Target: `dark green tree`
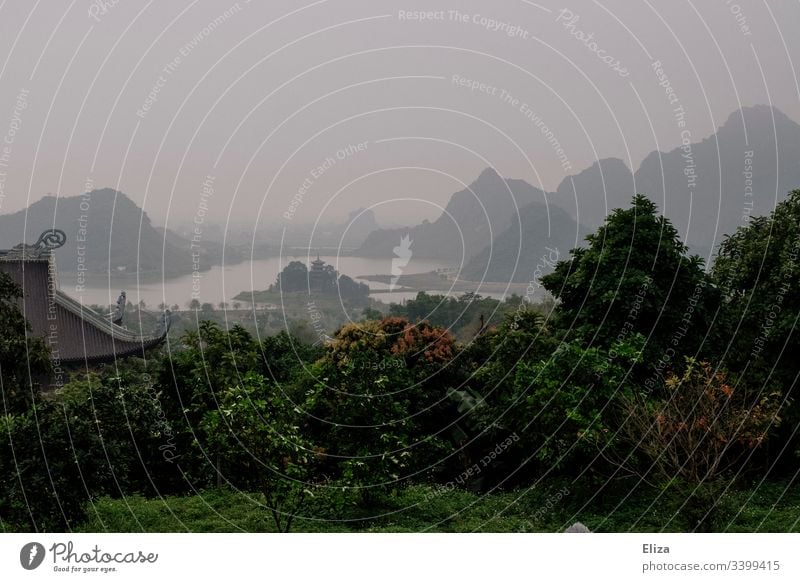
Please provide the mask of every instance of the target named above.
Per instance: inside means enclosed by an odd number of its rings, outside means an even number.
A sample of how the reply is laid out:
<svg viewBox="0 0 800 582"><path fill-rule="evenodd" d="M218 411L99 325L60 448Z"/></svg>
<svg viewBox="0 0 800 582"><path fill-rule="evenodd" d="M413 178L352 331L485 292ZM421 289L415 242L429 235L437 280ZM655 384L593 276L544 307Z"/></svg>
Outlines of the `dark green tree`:
<svg viewBox="0 0 800 582"><path fill-rule="evenodd" d="M573 249L569 260L559 262L553 273L542 277L541 284L560 302L555 313L555 325L561 328L568 339L607 350L617 341L624 341L638 332L647 338L644 354L650 373L657 372L660 378L665 370L682 365L684 354L695 355L702 344L718 305L717 291L709 282L700 257L689 254L670 221L659 214L655 204L642 195L635 195L631 208L614 210L597 232L588 236L586 248Z"/></svg>
<svg viewBox="0 0 800 582"><path fill-rule="evenodd" d="M264 375L281 384L286 383L303 376L307 373L306 369L309 365L322 356L324 352L321 347L312 345L307 342L303 342L282 329L277 335L263 337L260 342L261 362L259 369Z"/></svg>
<svg viewBox="0 0 800 582"><path fill-rule="evenodd" d="M230 481L242 484L242 476L235 473L241 465L240 460L217 455L209 450L206 435L200 428L207 412L219 409L221 396L228 390L241 385L248 373L256 373L279 384L284 391L292 390L291 381L320 355L320 350L304 344L288 334L284 333L265 338L259 344L245 328L237 325L226 331L210 321L201 321L198 330L186 333L182 338L178 348L165 358L157 375L163 394L165 408L175 427L175 440L181 452L180 467L197 488ZM188 487L190 483L177 483L174 485Z"/></svg>
<svg viewBox="0 0 800 582"><path fill-rule="evenodd" d="M188 488L209 486L223 482L219 473L221 459L212 456L200 430L200 425L206 412L218 408L220 395L228 388L237 385L248 371L259 369L261 359L258 347L249 332L240 326L234 326L227 332L210 321L201 321L198 330L186 332L178 345L162 363L161 370L157 373L158 384L162 387L167 415L173 419L177 446L182 452L179 464L190 482L174 484Z"/></svg>
<svg viewBox="0 0 800 582"><path fill-rule="evenodd" d="M175 448L171 425L161 406L160 393L147 376L129 369L118 374L92 375L72 382L44 398L40 398L23 414L0 417L0 521L16 529L31 531L64 531L78 526L96 497L162 493L167 474L176 472L175 459L181 452Z"/></svg>
<svg viewBox="0 0 800 582"><path fill-rule="evenodd" d="M626 369L639 358L643 337L636 335L628 340L615 344L616 358L610 358L608 352L595 348L585 348L574 342L563 343L548 358L535 362L521 362L511 380L512 394L505 404L505 423L508 429L520 437L519 447L523 453L522 463L531 463L531 468L538 468L538 475L547 472L578 474L602 464L604 469L610 468L605 461L614 445L613 438L617 428L624 423L624 416L621 409L622 397L630 392L631 386Z"/></svg>
<svg viewBox="0 0 800 582"><path fill-rule="evenodd" d="M308 270L305 264L299 261L292 261L286 266L278 276L276 282L276 287L284 292L288 292L309 291Z"/></svg>
<svg viewBox="0 0 800 582"><path fill-rule="evenodd" d="M785 399L782 412L787 437L800 420L800 400L797 393L797 383L800 372L800 333L798 329L800 312L800 190L795 190L768 216L752 218L749 224L724 240L712 269L713 280L723 293L723 308L720 320L721 340L717 344L719 356L727 368L743 375L747 383L755 389L764 391L779 390Z"/></svg>

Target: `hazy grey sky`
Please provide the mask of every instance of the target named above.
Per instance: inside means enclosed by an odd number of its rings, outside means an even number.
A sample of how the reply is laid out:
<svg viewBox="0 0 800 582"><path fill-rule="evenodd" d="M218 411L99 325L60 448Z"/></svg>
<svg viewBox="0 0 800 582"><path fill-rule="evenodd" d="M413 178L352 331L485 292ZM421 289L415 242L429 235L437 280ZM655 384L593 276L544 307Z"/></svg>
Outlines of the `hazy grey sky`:
<svg viewBox="0 0 800 582"><path fill-rule="evenodd" d="M800 94L795 63L800 64L800 4L796 1L657 0L551 1L432 1L320 0L315 2L76 0L69 2L7 0L0 9L0 134L5 135L0 213L17 210L49 192L70 197L92 187L113 187L128 193L160 225L192 220L202 200L208 200L208 221L259 221L261 225L335 219L358 207L374 205L379 218L399 222L435 217L449 196L491 164L504 176L522 178L546 190L603 157L618 156L634 169L649 151L676 148L682 140L672 109L682 105L693 142L712 134L740 105L771 103L800 121ZM671 104L663 74L675 93ZM660 60L662 77L653 69Z"/></svg>

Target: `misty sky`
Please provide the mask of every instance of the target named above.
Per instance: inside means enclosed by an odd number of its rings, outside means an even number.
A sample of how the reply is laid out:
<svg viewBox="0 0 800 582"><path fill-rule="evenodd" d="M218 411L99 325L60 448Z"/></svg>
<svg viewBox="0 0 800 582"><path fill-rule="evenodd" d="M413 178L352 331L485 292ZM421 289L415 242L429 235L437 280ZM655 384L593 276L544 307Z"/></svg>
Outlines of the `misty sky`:
<svg viewBox="0 0 800 582"><path fill-rule="evenodd" d="M450 194L472 181L489 164L503 174L552 191L567 174L579 172L599 158L620 157L634 170L649 151L673 149L682 142L670 100L652 63L658 61L685 113L692 142L706 138L742 105L772 104L800 122L800 93L794 61L800 65L800 4L796 1L656 0L554 1L431 1L322 0L315 2L174 0L167 2L124 0L53 2L8 0L0 4L0 134L6 137L0 212L15 212L48 193L74 197L89 186L122 189L160 225L192 221L202 200L208 200L208 221L283 225L341 219L357 207L373 207L380 221L398 224L436 217ZM533 116L552 131L549 140L532 121Z"/></svg>

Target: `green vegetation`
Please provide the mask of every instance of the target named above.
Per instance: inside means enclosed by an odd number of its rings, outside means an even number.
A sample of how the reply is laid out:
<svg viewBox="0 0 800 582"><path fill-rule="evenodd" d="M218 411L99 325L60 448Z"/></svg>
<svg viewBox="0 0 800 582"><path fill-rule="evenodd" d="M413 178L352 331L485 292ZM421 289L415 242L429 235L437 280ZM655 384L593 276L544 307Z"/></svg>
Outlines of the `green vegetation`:
<svg viewBox="0 0 800 582"><path fill-rule="evenodd" d="M196 327L144 361L133 359L75 377L62 389L42 394L26 387L11 358L28 341L9 286L0 313L9 323L2 360L5 412L0 425L0 525L5 530L226 531L556 531L578 519L596 531L797 531L797 406L793 393L798 365L781 346L796 347L797 294L800 191L794 191L770 218L755 220L725 242L715 267L707 273L651 202L638 195L630 208L615 211L600 230L541 282L559 301L535 307L519 297L505 303L472 295L454 299L421 294L386 316L371 309L329 333L254 335L242 326L202 321L203 305L195 305ZM741 338L738 330L743 320L753 323Z"/></svg>
<svg viewBox="0 0 800 582"><path fill-rule="evenodd" d="M657 491L645 487L621 488L592 499L592 492L580 492L565 482L550 487L480 495L459 489L439 494L432 487L421 485L411 486L379 500L381 505L362 509L345 493L334 491L318 494L295 520L294 532L558 532L577 520L598 532L678 532L690 529L686 519L676 508L665 504ZM148 499L138 496L121 500L102 498L90 505L87 520L76 529L85 532L273 532L277 529L259 495L214 488L199 495ZM735 508L727 519L717 521L715 530L727 532L800 532L800 491L785 481L725 492L726 505Z"/></svg>

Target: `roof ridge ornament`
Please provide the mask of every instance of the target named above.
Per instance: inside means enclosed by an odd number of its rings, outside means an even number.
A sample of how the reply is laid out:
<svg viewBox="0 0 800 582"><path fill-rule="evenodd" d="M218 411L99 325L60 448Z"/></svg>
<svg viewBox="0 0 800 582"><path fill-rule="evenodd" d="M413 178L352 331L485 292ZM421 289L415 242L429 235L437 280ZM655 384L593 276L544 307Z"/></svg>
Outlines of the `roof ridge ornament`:
<svg viewBox="0 0 800 582"><path fill-rule="evenodd" d="M66 241L66 234L60 229L53 228L43 231L37 241L32 245L21 243L13 247L3 258L7 260L31 260L40 259L54 250L63 246Z"/></svg>
<svg viewBox="0 0 800 582"><path fill-rule="evenodd" d="M66 241L66 233L62 230L54 228L43 231L36 242L33 246L42 253L51 251L62 247Z"/></svg>

